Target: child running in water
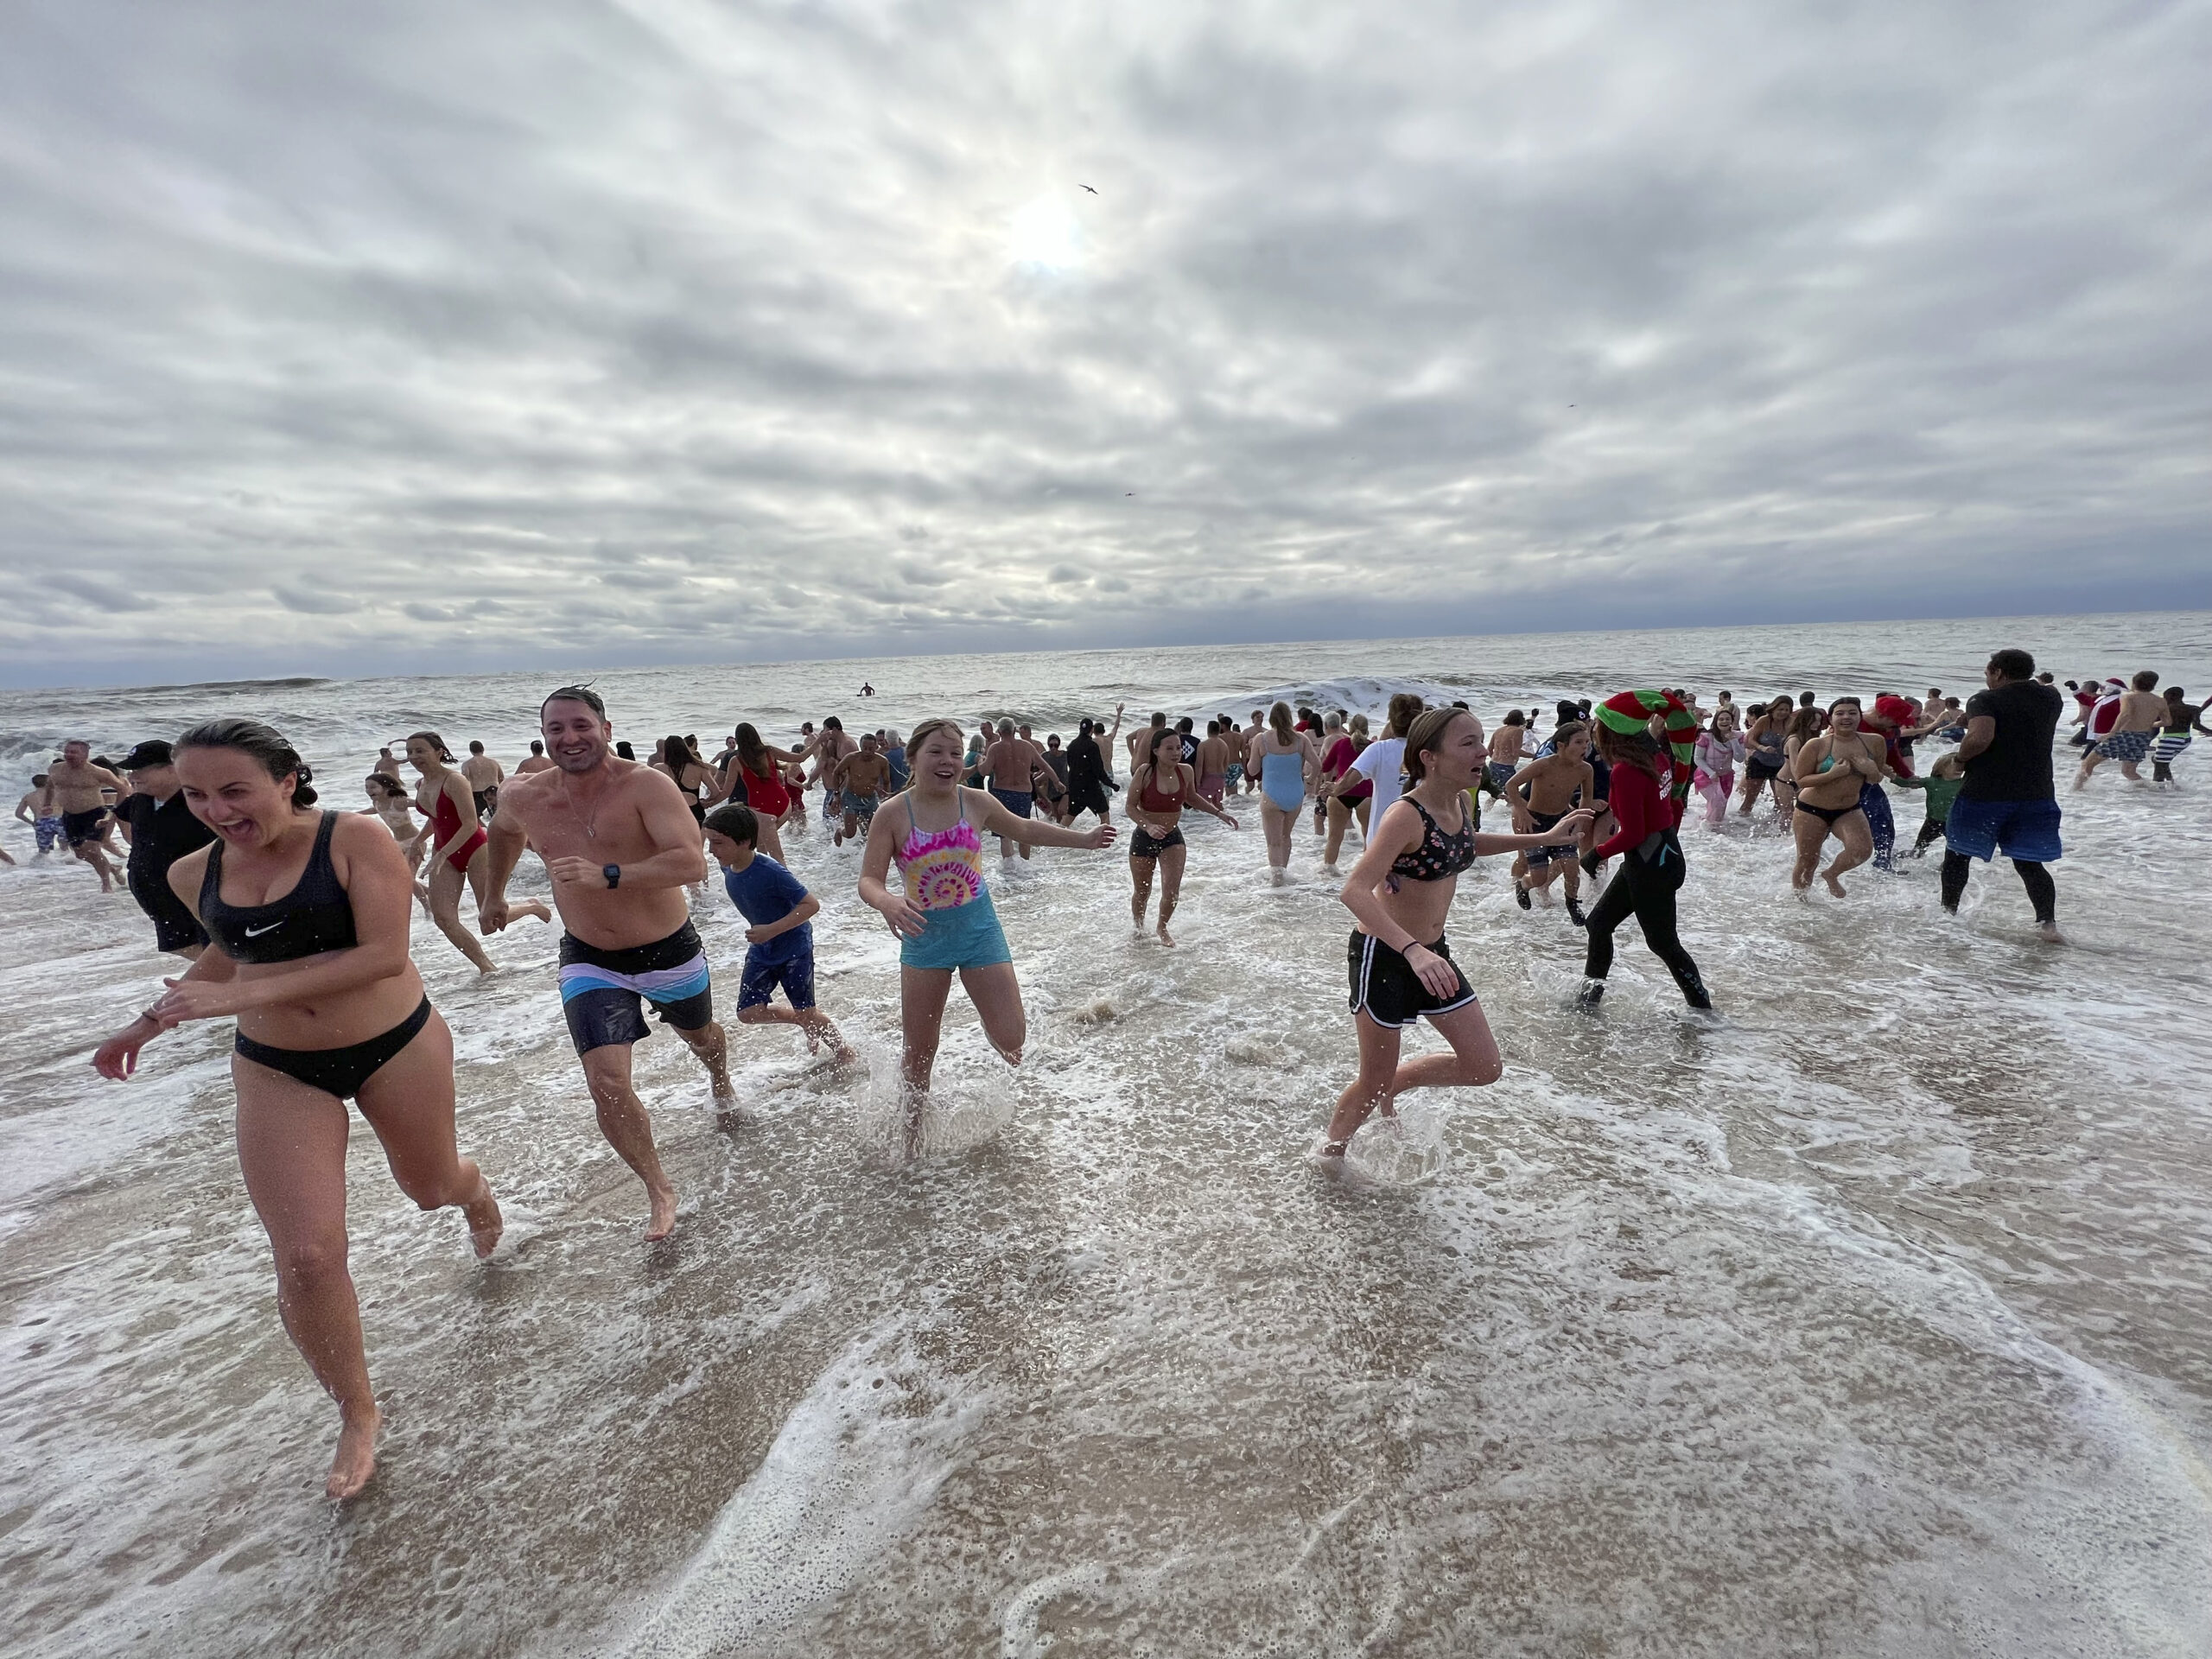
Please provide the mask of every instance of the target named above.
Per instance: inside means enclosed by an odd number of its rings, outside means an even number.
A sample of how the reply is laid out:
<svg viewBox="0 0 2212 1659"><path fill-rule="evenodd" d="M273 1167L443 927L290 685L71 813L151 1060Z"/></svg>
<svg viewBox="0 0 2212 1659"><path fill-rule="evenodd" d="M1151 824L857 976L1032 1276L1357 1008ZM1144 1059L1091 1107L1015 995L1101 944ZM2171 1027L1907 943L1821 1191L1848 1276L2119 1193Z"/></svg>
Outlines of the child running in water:
<svg viewBox="0 0 2212 1659"><path fill-rule="evenodd" d="M858 887L861 899L880 912L901 944L902 1083L908 1155L916 1150L921 1109L927 1096L952 977L957 971L980 1017L987 1039L1009 1065L1019 1065L1026 1039L1026 1016L1007 944L983 878L982 837L995 834L1030 845L1103 849L1112 844L1117 831L1109 823L1084 831L1016 816L983 789L963 786L963 734L957 722L941 718L921 721L908 741L911 787L882 804L868 833ZM894 860L902 878L902 889L890 889L887 880Z"/></svg>
<svg viewBox="0 0 2212 1659"><path fill-rule="evenodd" d="M817 1007L811 919L820 910L820 901L779 861L759 850L760 820L752 807L728 803L709 812L704 822L708 849L723 869L728 896L747 922L748 950L741 981L737 1017L740 1024L782 1023L801 1027L811 1054L826 1040L837 1064L849 1064L856 1057L830 1020ZM772 994L780 984L790 1007L772 1007Z"/></svg>
<svg viewBox="0 0 2212 1659"><path fill-rule="evenodd" d="M1946 754L1935 762L1927 778L1899 777L1889 780L1897 787L1925 791L1925 815L1916 840L1912 855L1922 856L1927 845L1942 836L1950 809L1964 785L1965 766L1955 754Z"/></svg>

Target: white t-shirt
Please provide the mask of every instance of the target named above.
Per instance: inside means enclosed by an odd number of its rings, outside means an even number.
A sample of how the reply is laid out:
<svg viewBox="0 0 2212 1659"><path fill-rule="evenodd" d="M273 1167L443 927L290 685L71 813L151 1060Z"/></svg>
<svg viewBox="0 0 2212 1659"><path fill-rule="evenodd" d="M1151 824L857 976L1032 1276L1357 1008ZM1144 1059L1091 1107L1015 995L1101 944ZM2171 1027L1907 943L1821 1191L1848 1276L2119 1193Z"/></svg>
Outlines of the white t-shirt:
<svg viewBox="0 0 2212 1659"><path fill-rule="evenodd" d="M1369 778L1374 784L1368 823L1379 833L1383 814L1400 798L1405 741L1393 738L1374 741L1354 759L1348 770Z"/></svg>

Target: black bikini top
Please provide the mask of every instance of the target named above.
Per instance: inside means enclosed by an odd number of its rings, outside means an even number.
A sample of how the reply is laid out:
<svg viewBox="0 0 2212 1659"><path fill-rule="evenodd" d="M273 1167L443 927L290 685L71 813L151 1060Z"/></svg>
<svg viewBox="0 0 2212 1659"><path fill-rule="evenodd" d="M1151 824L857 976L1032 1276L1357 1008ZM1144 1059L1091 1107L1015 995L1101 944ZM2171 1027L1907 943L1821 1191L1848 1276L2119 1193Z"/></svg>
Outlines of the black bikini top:
<svg viewBox="0 0 2212 1659"><path fill-rule="evenodd" d="M1442 831L1431 814L1409 793L1400 798L1413 806L1427 827L1423 839L1412 851L1400 855L1389 869L1393 881L1401 877L1419 880L1436 880L1455 876L1471 866L1476 855L1472 823L1464 818L1460 830L1448 834Z"/></svg>
<svg viewBox="0 0 2212 1659"><path fill-rule="evenodd" d="M324 810L309 860L295 887L278 899L259 906L231 906L220 897L222 842L212 845L200 894L199 912L203 924L224 952L239 963L264 963L294 961L322 952L353 948L358 942L349 897L336 875L329 849L338 814Z"/></svg>

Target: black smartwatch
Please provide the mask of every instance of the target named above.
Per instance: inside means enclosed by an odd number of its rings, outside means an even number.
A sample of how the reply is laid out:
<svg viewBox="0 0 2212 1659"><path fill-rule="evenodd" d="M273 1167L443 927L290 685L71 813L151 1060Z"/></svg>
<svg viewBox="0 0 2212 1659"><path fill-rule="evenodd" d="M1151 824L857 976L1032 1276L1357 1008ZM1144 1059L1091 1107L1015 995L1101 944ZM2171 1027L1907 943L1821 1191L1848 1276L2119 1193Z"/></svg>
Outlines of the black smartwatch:
<svg viewBox="0 0 2212 1659"><path fill-rule="evenodd" d="M602 867L602 873L608 889L612 890L619 887L622 868L617 863L609 862Z"/></svg>

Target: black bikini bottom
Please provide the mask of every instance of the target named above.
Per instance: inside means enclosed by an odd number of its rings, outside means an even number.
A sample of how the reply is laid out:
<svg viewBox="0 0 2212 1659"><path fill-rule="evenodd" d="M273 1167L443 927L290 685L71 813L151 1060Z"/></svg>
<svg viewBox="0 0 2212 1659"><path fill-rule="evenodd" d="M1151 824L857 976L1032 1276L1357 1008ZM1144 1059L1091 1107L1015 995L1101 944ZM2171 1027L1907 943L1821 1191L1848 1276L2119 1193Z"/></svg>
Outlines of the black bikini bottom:
<svg viewBox="0 0 2212 1659"><path fill-rule="evenodd" d="M235 1053L257 1064L282 1072L310 1087L343 1099L352 1098L382 1066L400 1053L424 1027L433 1009L426 994L415 1011L404 1020L380 1035L353 1045L323 1050L292 1050L264 1044L239 1033L234 1039Z"/></svg>
<svg viewBox="0 0 2212 1659"><path fill-rule="evenodd" d="M1800 798L1796 804L1796 810L1818 817L1832 827L1843 817L1860 810L1856 801L1840 809L1826 809L1810 804Z"/></svg>

